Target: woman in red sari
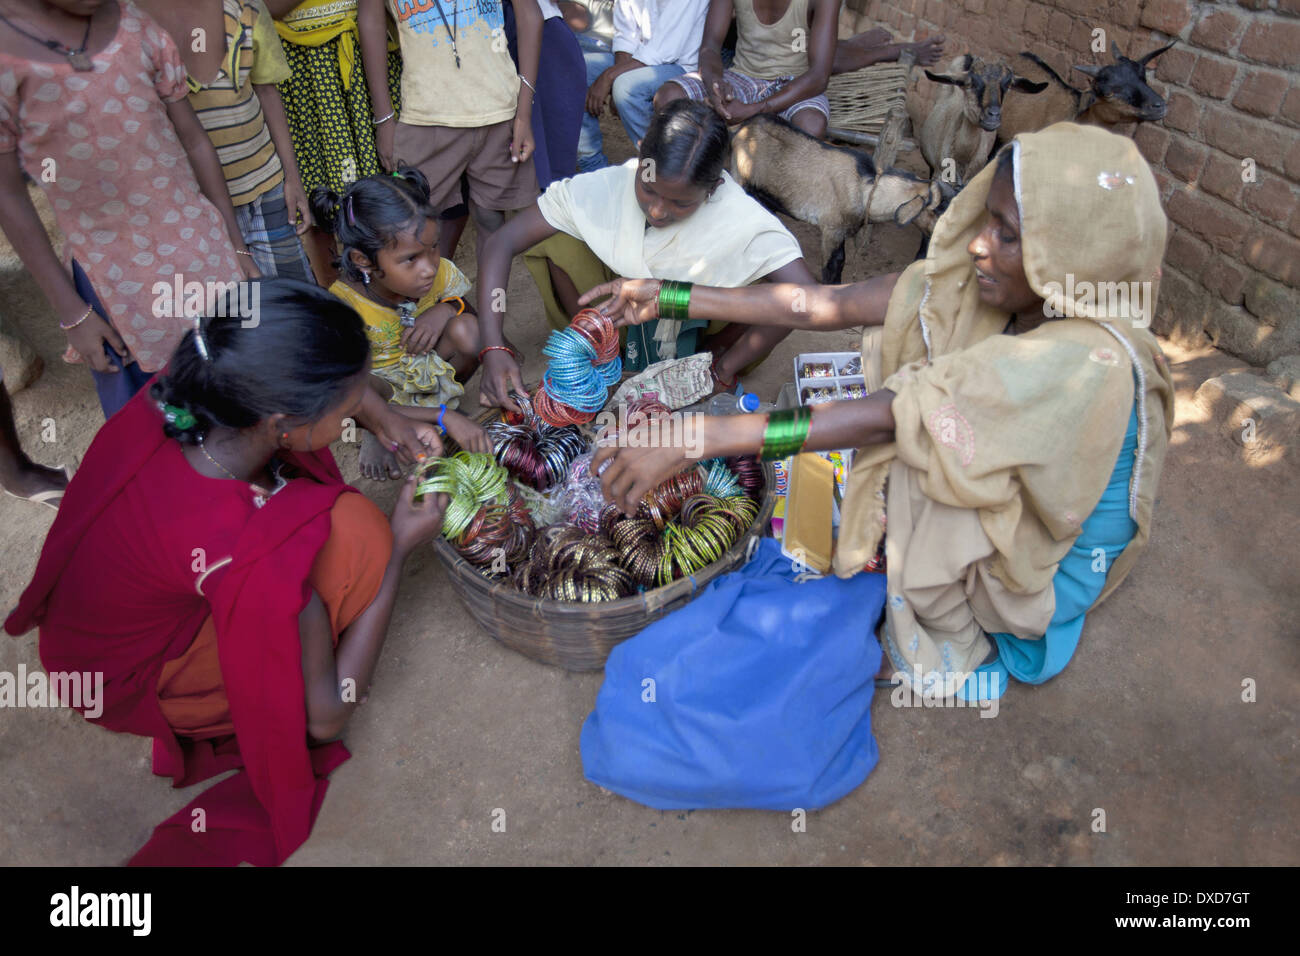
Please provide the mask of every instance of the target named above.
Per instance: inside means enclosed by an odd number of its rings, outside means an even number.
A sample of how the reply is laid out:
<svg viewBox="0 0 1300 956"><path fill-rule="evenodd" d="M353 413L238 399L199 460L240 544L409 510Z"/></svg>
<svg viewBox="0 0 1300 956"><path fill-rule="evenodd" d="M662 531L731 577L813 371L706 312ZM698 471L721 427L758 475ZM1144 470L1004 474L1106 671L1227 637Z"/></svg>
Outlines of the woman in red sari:
<svg viewBox="0 0 1300 956"><path fill-rule="evenodd" d="M183 787L230 769L243 767L158 827L133 864L279 864L307 838L324 794L327 774L349 755L335 737L368 689L387 630L405 557L441 530L443 495L416 502L408 479L390 521L343 481L328 447L352 418L408 450L441 451L429 429L417 436L371 403L369 348L362 321L347 305L316 286L282 279L261 282L257 320L249 324L233 308L186 333L165 371L101 429L70 486L28 589L4 626L13 635L39 627L39 651L46 671L101 671L104 681L100 726L154 737L154 770ZM193 832L191 807L204 809L206 830Z"/></svg>

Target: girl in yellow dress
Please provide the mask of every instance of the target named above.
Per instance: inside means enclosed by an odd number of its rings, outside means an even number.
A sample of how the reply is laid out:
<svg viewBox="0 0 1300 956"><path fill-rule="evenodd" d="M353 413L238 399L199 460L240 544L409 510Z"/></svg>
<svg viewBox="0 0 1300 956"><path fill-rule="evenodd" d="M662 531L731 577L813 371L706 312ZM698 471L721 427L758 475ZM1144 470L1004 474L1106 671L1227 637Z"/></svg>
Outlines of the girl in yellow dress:
<svg viewBox="0 0 1300 956"><path fill-rule="evenodd" d="M355 309L364 321L372 349L372 386L405 414L418 420L434 422L468 451L492 451L484 430L456 411L465 383L479 366L477 315L465 298L471 284L451 260L439 256L437 213L430 207L427 179L416 169L402 169L390 174L373 175L356 181L340 195L323 186L314 190L310 201L316 222L334 233L338 241L340 277L329 291ZM361 473L377 481L400 475L394 457L367 433L361 447Z"/></svg>

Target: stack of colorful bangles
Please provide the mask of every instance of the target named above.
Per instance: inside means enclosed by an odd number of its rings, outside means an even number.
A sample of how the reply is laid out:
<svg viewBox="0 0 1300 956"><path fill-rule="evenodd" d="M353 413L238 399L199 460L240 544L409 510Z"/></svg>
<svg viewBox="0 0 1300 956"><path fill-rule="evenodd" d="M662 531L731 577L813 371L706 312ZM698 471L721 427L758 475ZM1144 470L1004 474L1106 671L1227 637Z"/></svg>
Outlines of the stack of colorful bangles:
<svg viewBox="0 0 1300 956"><path fill-rule="evenodd" d="M619 335L609 317L594 309L584 309L577 314L566 329L552 332L543 351L550 361L541 385L533 398L534 409L541 419L553 426L580 425L590 422L606 403L609 388L620 380L622 373Z"/></svg>
<svg viewBox="0 0 1300 956"><path fill-rule="evenodd" d="M798 453L806 442L811 424L812 409L807 407L798 407L793 409L777 410L769 413L768 421L764 434L761 455L762 460L780 460Z"/></svg>
<svg viewBox="0 0 1300 956"><path fill-rule="evenodd" d="M520 491L523 486L487 454L460 452L450 458L433 460L423 467L428 474L417 484L417 494L446 492L450 499L445 512L443 535L460 555L486 577L509 581L527 594L555 600L584 603L614 600L694 574L722 558L758 517L762 468L753 457L716 461L675 474L646 495L635 516L624 516L614 505L602 503L587 521L575 512L557 524L538 527ZM566 479L566 492L585 482L587 496L599 500L599 481L582 466Z"/></svg>
<svg viewBox="0 0 1300 956"><path fill-rule="evenodd" d="M609 387L620 379L619 338L612 321L597 310L583 310L566 329L552 333L544 353L551 359L542 384L533 397L511 393L523 412L520 419L488 425L495 455L463 452L427 463L416 494L445 493L451 497L445 512L443 535L464 559L486 577L509 583L535 597L582 603L611 601L691 575L722 559L757 519L764 479L759 455L709 459L670 477L644 496L635 514L627 517L605 501L598 471L592 467L594 446L585 425L606 405ZM799 408L769 412L760 458L777 460L799 452L808 437L812 409ZM691 284L664 282L659 293L659 316L669 319L686 318ZM631 426L676 414L651 395L628 404L624 420Z"/></svg>

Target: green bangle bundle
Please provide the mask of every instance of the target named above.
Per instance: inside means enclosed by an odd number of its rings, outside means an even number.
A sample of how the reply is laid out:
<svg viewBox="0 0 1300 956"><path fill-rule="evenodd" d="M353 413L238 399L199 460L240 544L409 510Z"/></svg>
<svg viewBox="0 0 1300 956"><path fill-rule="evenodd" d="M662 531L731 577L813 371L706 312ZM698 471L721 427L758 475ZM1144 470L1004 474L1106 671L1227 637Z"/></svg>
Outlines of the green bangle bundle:
<svg viewBox="0 0 1300 956"><path fill-rule="evenodd" d="M415 489L416 497L434 493L447 493L450 497L444 516L442 535L449 540L454 540L469 526L481 507L490 502L507 503L507 470L497 465L492 455L484 453L473 453L461 451L449 458L431 459L421 466L422 477Z"/></svg>
<svg viewBox="0 0 1300 956"><path fill-rule="evenodd" d="M761 456L762 460L774 460L783 459L799 452L806 441L810 427L812 414L811 408L801 407L792 409L769 412L768 423L764 433Z"/></svg>
<svg viewBox="0 0 1300 956"><path fill-rule="evenodd" d="M688 319L690 292L692 287L692 283L663 280L660 285L658 300L658 317L662 319L683 320Z"/></svg>

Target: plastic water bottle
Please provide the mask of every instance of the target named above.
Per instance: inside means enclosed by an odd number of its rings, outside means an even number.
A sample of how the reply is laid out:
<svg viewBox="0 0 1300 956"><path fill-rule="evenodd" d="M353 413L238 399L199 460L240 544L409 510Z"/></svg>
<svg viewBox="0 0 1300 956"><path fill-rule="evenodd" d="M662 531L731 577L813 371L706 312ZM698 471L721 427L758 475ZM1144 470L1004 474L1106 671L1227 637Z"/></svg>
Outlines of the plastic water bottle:
<svg viewBox="0 0 1300 956"><path fill-rule="evenodd" d="M727 415L748 414L760 411L765 404L769 410L772 406L768 403L762 403L757 394L742 392L736 393L724 393L713 396L709 401L707 407L707 413L711 415Z"/></svg>

